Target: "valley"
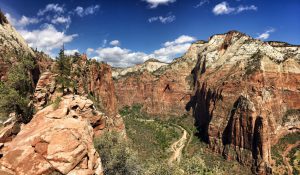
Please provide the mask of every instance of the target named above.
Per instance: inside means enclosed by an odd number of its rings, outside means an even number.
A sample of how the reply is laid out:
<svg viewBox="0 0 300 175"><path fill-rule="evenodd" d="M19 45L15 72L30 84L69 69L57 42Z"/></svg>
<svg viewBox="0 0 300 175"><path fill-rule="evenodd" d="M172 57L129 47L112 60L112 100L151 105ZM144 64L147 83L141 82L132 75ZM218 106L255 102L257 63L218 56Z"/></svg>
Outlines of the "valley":
<svg viewBox="0 0 300 175"><path fill-rule="evenodd" d="M278 41L265 41L235 30L213 35L206 40L197 40L184 36L172 42L165 42L163 47L174 47L181 43L182 38L192 41L188 46L183 55L167 63L154 58L147 58L144 62L125 67L115 67L88 54L76 52L72 54L67 53L63 44L55 60L42 51L29 47L25 40L0 11L0 150L0 174L7 175L217 175L237 174L248 175L294 175L299 174L300 151L300 46ZM120 51L120 43L116 41L109 44L116 45L110 49L118 52L116 56L120 57L125 53ZM133 60L144 53L138 53L126 58ZM101 52L103 48L99 48L96 52ZM125 54L132 52L126 49Z"/></svg>

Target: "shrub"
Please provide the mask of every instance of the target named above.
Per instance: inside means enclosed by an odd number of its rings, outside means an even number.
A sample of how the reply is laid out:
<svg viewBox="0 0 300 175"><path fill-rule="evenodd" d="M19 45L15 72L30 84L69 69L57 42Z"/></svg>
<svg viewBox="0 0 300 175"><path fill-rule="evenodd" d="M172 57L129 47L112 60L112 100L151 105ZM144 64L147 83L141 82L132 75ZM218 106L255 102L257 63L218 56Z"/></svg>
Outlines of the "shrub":
<svg viewBox="0 0 300 175"><path fill-rule="evenodd" d="M7 23L8 23L8 21L6 17L0 9L0 24L4 25L2 24Z"/></svg>
<svg viewBox="0 0 300 175"><path fill-rule="evenodd" d="M143 170L141 162L138 159L136 152L132 150L128 142L119 134L115 132L107 132L99 138L95 139L94 143L95 147L100 155L104 170L104 174L125 175L134 175L143 174L142 171Z"/></svg>
<svg viewBox="0 0 300 175"><path fill-rule="evenodd" d="M61 97L58 97L54 100L53 105L53 109L56 109L54 110L58 109L59 105L59 104L61 101L62 100Z"/></svg>

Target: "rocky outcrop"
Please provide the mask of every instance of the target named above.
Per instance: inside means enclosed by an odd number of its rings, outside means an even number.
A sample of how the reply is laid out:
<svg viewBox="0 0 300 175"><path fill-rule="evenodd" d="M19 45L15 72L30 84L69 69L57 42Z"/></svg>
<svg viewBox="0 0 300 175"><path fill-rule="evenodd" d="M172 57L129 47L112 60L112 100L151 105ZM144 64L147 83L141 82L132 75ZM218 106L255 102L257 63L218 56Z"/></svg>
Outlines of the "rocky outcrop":
<svg viewBox="0 0 300 175"><path fill-rule="evenodd" d="M1 150L2 156L0 160L0 174L26 174L30 175L39 174L49 174L57 172L70 175L74 174L78 175L97 174L97 175L102 174L102 167L100 158L93 145L94 131L102 125L101 120L104 116L104 115L94 109L93 102L84 97L73 95L63 96L59 104L53 104L39 111L33 118L31 122L23 126L21 130L15 138L10 142L6 142Z"/></svg>
<svg viewBox="0 0 300 175"><path fill-rule="evenodd" d="M104 77L96 81L100 84L95 84L96 86L95 88L93 83L88 83L91 87L97 89L95 90L93 89L88 92L99 92L99 94L95 93L94 95L98 97L97 106L101 105L106 110L98 109L104 112L104 113L100 115L106 116L96 119L100 121L95 122L100 125L96 127L95 130L96 135L100 135L104 130L109 130L113 129L122 132L124 132L125 127L122 119L120 115L115 111L117 106L109 106L112 105L117 105L114 103L107 103L115 99L109 99L111 96L115 98L114 94L110 94L110 92L115 92L110 89L106 89L107 85L113 81L108 79L111 75L110 72L106 72L103 74L98 75ZM49 72L44 72L41 76L37 84L35 93L34 94L34 104L36 111L40 110L44 108L48 105L54 103L58 103L64 95L62 91L60 86L57 84L55 79L57 76L56 74ZM77 92L87 100L88 95L84 92ZM81 102L80 106L81 108L86 104ZM69 90L71 94L76 93L71 90ZM90 99L88 103L93 103ZM91 123L93 127L96 124ZM105 72L105 69L101 70ZM91 77L92 80L95 77ZM110 87L115 87L113 86L107 86ZM82 89L84 88L79 88ZM104 100L109 100L107 101Z"/></svg>

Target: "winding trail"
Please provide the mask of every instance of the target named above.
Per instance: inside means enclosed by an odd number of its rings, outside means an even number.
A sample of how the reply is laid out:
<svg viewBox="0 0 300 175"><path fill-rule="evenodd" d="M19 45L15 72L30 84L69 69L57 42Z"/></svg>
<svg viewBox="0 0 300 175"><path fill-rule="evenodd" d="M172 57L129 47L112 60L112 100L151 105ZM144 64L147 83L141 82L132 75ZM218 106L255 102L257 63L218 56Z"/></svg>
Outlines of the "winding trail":
<svg viewBox="0 0 300 175"><path fill-rule="evenodd" d="M297 142L293 144L289 144L285 150L282 155L283 159L283 163L286 164L284 165L288 167L288 174L291 175L292 175L293 169L291 165L289 163L289 158L287 156L290 151L294 148L300 145L300 141L297 141Z"/></svg>
<svg viewBox="0 0 300 175"><path fill-rule="evenodd" d="M171 149L173 152L173 153L169 159L168 162L169 165L172 165L174 161L177 161L179 163L181 159L182 151L184 147L186 142L187 142L187 136L188 134L186 130L182 127L178 125L174 125L179 128L183 131L183 135L182 136L179 140L175 142L171 145Z"/></svg>
<svg viewBox="0 0 300 175"><path fill-rule="evenodd" d="M183 149L185 147L187 140L188 136L188 132L182 127L176 124L172 124L173 126L178 128L183 131L183 133L180 139L176 141L172 144L170 148L173 153L172 154L168 161L168 164L171 165L172 165L175 160L178 163L180 163L181 158ZM155 122L155 120L151 119L137 119L135 120L146 122Z"/></svg>

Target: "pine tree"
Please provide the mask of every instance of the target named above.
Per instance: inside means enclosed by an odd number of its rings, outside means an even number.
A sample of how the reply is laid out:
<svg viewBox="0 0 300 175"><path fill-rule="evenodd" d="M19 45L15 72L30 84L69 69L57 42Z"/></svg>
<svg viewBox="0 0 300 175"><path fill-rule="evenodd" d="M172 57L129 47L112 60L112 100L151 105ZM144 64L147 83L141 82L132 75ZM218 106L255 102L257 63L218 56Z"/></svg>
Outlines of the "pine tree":
<svg viewBox="0 0 300 175"><path fill-rule="evenodd" d="M59 55L57 58L57 74L58 72L57 82L62 85L62 90L64 90L66 88L70 87L71 82L70 78L71 70L71 62L70 58L65 55L64 52L64 47L60 50Z"/></svg>

